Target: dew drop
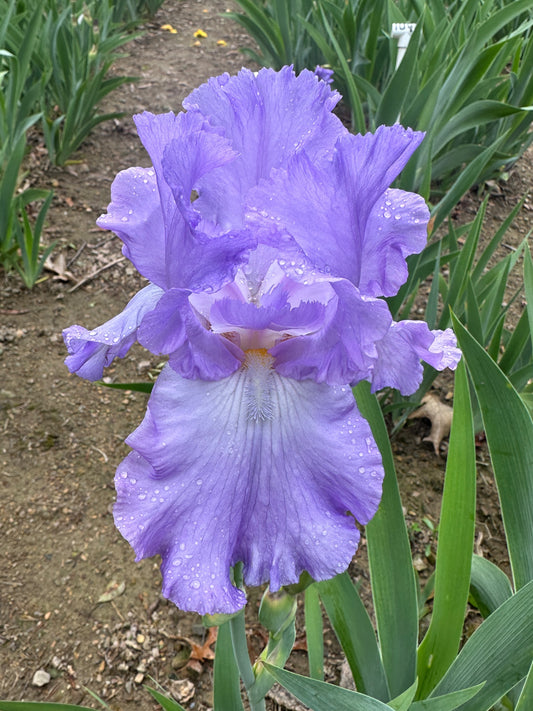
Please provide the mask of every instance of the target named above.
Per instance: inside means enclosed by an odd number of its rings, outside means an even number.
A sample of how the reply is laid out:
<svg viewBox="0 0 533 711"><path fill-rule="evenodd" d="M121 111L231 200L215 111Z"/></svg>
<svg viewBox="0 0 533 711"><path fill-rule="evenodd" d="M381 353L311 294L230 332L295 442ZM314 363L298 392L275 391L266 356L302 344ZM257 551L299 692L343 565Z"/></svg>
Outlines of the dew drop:
<svg viewBox="0 0 533 711"><path fill-rule="evenodd" d="M195 580L191 582L190 587L194 589L199 589L201 584L200 585L200 581L196 580Z"/></svg>
<svg viewBox="0 0 533 711"><path fill-rule="evenodd" d="M140 499L141 501L146 499L146 494L139 494L138 497L139 501Z"/></svg>

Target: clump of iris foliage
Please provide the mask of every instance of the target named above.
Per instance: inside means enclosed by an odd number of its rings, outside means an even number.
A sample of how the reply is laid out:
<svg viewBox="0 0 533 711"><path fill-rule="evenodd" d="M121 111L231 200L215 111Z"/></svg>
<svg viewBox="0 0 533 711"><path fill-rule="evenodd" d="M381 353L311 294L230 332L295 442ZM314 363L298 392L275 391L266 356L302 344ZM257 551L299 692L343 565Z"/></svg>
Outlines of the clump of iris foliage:
<svg viewBox="0 0 533 711"><path fill-rule="evenodd" d="M75 2L48 0L0 0L0 263L5 269L16 266L28 288L35 284L50 248L41 255L40 238L45 216L51 200L51 194L48 190L20 189L24 177L23 167L28 131L34 126L42 131L50 161L62 166L97 124L121 114L100 114L97 105L108 93L132 78L107 76L120 48L132 38L131 29L146 13L155 11L162 2L138 0ZM36 200L43 201L33 225L28 214L36 210L27 207Z"/></svg>
<svg viewBox="0 0 533 711"><path fill-rule="evenodd" d="M455 0L448 2L440 0L295 0L236 0L244 12L231 15L252 35L259 48L243 50L256 62L277 68L291 63L298 69L325 64L334 70L334 84L342 94L350 110L352 130L360 132L396 122L426 132L426 139L398 180L398 187L419 192L426 198L439 202L434 209L437 226L472 185L503 175L533 140L531 126L533 99L533 18L530 0ZM391 37L392 23L417 23L402 62L397 66L397 40Z"/></svg>

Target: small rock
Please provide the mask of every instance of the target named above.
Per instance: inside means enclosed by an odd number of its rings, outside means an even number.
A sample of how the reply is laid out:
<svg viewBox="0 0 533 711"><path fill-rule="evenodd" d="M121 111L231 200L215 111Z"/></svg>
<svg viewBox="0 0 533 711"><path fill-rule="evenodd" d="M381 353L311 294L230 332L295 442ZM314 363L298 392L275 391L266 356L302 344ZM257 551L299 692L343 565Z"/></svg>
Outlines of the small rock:
<svg viewBox="0 0 533 711"><path fill-rule="evenodd" d="M195 691L195 685L189 680L183 679L181 680L171 680L169 688L170 692L175 699L181 704L187 703L194 697Z"/></svg>
<svg viewBox="0 0 533 711"><path fill-rule="evenodd" d="M50 682L51 678L50 674L44 670L41 669L36 671L33 677L32 681L32 685L39 687L45 686Z"/></svg>
<svg viewBox="0 0 533 711"><path fill-rule="evenodd" d="M141 374L151 369L152 365L151 366L151 361L147 360L142 360L144 361L140 361L137 365L137 372Z"/></svg>

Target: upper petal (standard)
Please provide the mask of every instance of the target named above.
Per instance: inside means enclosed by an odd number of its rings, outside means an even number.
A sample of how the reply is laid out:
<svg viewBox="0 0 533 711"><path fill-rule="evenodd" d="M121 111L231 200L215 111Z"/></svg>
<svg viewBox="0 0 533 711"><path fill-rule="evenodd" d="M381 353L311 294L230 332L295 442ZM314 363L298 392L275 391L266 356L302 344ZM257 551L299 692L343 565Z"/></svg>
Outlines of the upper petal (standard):
<svg viewBox="0 0 533 711"><path fill-rule="evenodd" d="M268 233L287 233L301 249L311 264L324 273L350 280L364 294L371 296L394 295L407 277L406 257L423 249L427 240L426 228L429 212L422 198L412 193L389 189L390 184L422 139L423 135L398 126L388 127L382 126L373 134L341 136L330 160L314 161L304 152L294 157L284 169L274 171L270 178L251 191L247 199L246 222L251 226L262 229L267 234L261 239L272 240Z"/></svg>
<svg viewBox="0 0 533 711"><path fill-rule="evenodd" d="M348 132L332 111L341 96L306 69L296 76L291 67L284 67L278 72L262 68L256 75L245 68L235 76L224 75L213 78L192 92L183 103L186 109L199 111L209 119L210 124L223 132L239 155L230 165L223 167L202 179L199 202L202 213L221 224L241 225L243 217L243 199L249 189L257 184L260 179L268 177L272 169L285 165L291 156L304 149L313 158L332 152L337 137Z"/></svg>

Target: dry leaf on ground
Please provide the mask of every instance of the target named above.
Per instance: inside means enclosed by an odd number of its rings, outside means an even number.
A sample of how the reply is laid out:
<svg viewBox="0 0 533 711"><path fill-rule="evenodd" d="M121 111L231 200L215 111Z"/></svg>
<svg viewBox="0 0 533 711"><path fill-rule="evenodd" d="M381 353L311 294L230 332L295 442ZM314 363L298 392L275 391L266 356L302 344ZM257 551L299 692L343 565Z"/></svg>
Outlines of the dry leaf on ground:
<svg viewBox="0 0 533 711"><path fill-rule="evenodd" d="M436 455L439 456L439 449L441 441L449 435L451 427L453 412L453 408L441 402L438 397L432 394L426 394L422 399L422 405L415 411L409 415L409 419L418 418L426 418L430 420L431 424L431 430L429 436L425 437L423 441L428 441L432 443Z"/></svg>

